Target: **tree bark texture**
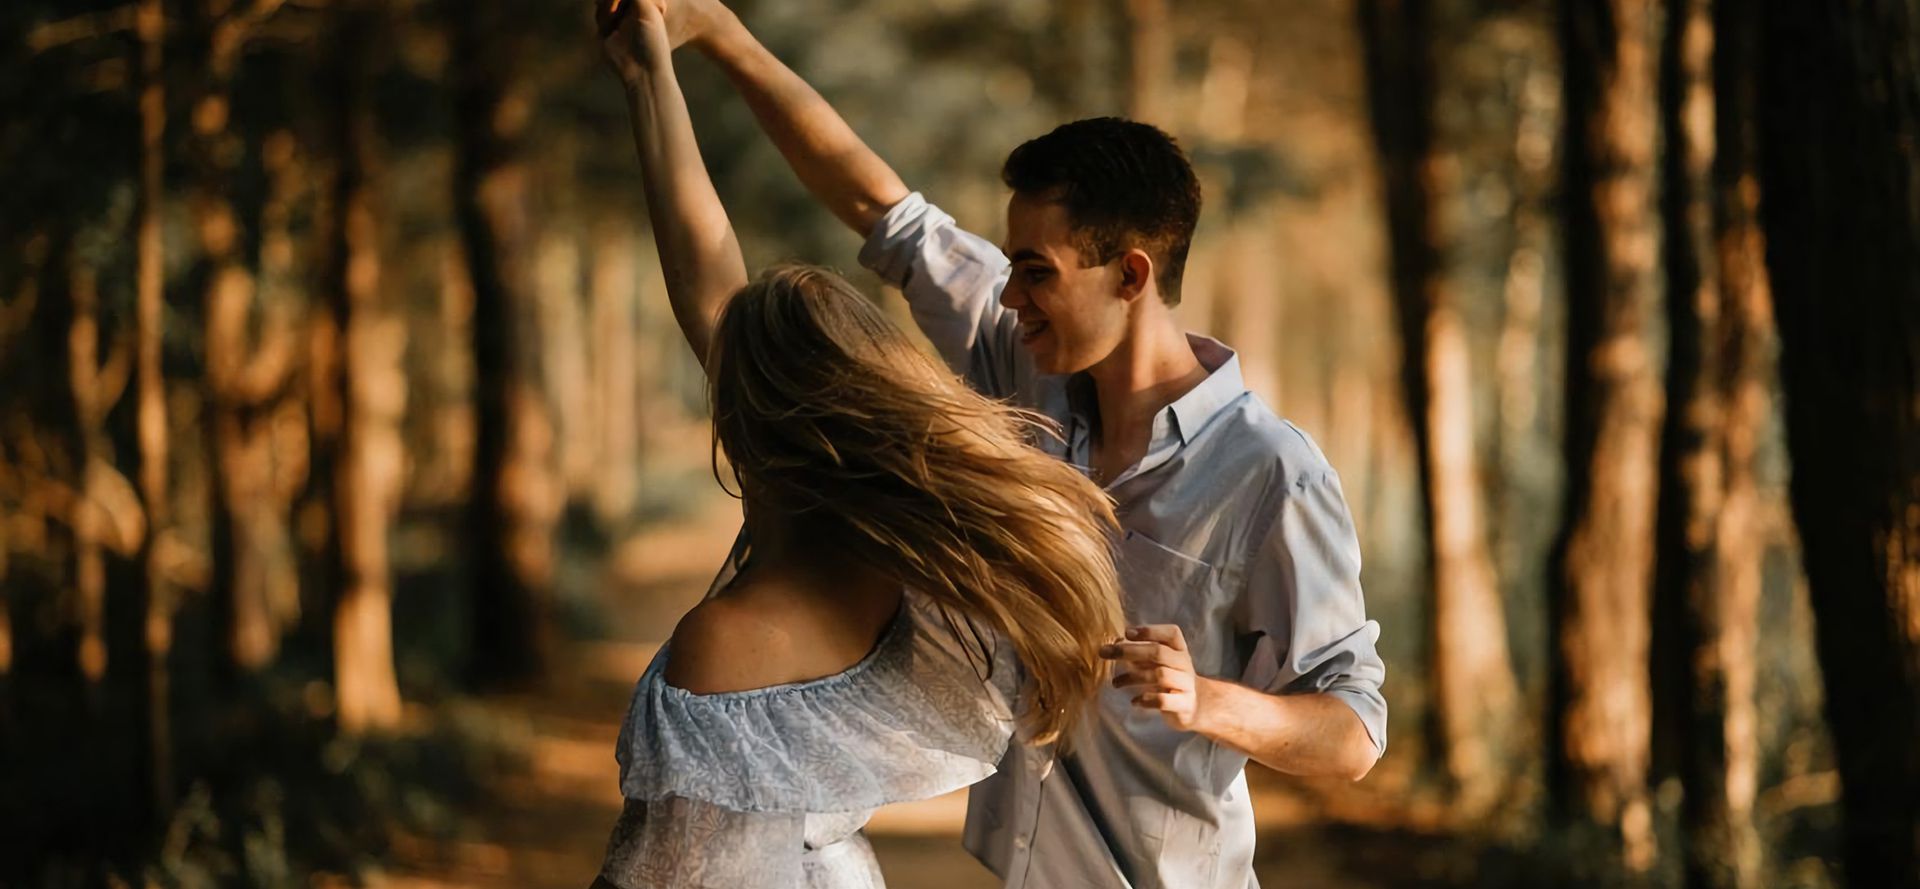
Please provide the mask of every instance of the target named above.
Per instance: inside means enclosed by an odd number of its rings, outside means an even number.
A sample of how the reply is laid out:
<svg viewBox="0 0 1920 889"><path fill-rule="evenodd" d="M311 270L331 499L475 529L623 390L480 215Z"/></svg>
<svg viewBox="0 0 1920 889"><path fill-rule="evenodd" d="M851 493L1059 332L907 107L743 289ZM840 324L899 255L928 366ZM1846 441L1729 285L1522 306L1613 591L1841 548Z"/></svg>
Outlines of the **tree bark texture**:
<svg viewBox="0 0 1920 889"><path fill-rule="evenodd" d="M168 664L173 632L173 599L163 566L160 540L171 529L168 420L163 372L164 248L161 212L164 184L166 113L164 82L165 11L162 0L139 0L137 11L140 140L137 207L135 212L136 360L136 432L140 497L147 518L136 567L135 610L140 616L142 647L135 670L139 678L140 772L146 823L154 829L165 823L172 809L171 679Z"/></svg>
<svg viewBox="0 0 1920 889"><path fill-rule="evenodd" d="M1755 475L1758 446L1770 422L1772 319L1758 224L1752 122L1753 21L1729 4L1698 0L1674 0L1666 28L1662 107L1667 140L1665 205L1670 351L1661 498L1659 590L1672 637L1670 670L1661 680L1681 702L1672 712L1678 772L1683 784L1683 868L1688 886L1739 889L1762 885L1762 848L1754 819L1760 755L1755 695L1761 574L1765 551L1761 490Z"/></svg>
<svg viewBox="0 0 1920 889"><path fill-rule="evenodd" d="M1655 0L1569 0L1561 5L1564 57L1568 337L1566 459L1569 484L1552 603L1554 642L1550 727L1549 792L1560 815L1609 839L1605 857L1634 873L1651 867L1655 851L1647 784L1650 728L1649 619L1662 391L1654 348L1661 304L1660 254L1656 190L1657 113L1655 28L1660 12Z"/></svg>
<svg viewBox="0 0 1920 889"><path fill-rule="evenodd" d="M1508 651L1506 621L1487 538L1481 500L1482 482L1473 435L1471 366L1465 326L1441 263L1442 230L1434 206L1434 13L1428 0L1380 0L1359 5L1373 120L1385 187L1388 232L1391 246L1390 277L1403 348L1402 378L1416 444L1427 527L1432 609L1429 662L1433 696L1428 730L1463 812L1485 812L1500 803L1516 752L1503 742L1514 726L1519 694Z"/></svg>
<svg viewBox="0 0 1920 889"><path fill-rule="evenodd" d="M291 566L281 558L287 536L285 510L273 495L273 449L261 420L286 387L296 360L293 336L284 324L268 323L256 343L249 330L255 310L257 282L246 252L247 234L231 193L246 146L230 122L234 77L252 29L279 6L278 0L260 0L238 7L223 0L201 0L195 5L192 28L198 88L191 111L189 204L198 253L194 278L200 293L206 352L205 436L210 467L211 592L227 671L239 675L261 669L277 654L279 631L272 606L273 584L286 582Z"/></svg>
<svg viewBox="0 0 1920 889"><path fill-rule="evenodd" d="M1806 3L1772 0L1762 6L1760 52L1761 188L1767 263L1778 315L1787 436L1792 460L1791 496L1811 592L1826 711L1841 780L1845 870L1854 885L1920 887L1920 605L1920 151L1920 10L1901 0Z"/></svg>
<svg viewBox="0 0 1920 889"><path fill-rule="evenodd" d="M378 226L371 181L378 135L371 113L371 44L379 38L380 18L373 4L351 3L338 8L335 93L336 177L334 182L330 301L339 352L330 364L338 369L336 403L341 407L338 451L333 462L334 552L333 647L338 723L348 734L396 727L402 704L395 675L391 630L392 574L388 550L391 521L398 509L405 458L400 426L408 393L402 363L406 336L401 321L382 309Z"/></svg>
<svg viewBox="0 0 1920 889"><path fill-rule="evenodd" d="M458 119L455 202L472 285L476 421L473 486L470 513L474 585L472 679L483 685L517 684L532 679L543 670L545 617L553 570L553 531L560 503L560 482L554 461L553 422L536 376L537 313L532 305L530 170L523 156L532 98L513 72L509 4L496 1L463 5L452 21Z"/></svg>

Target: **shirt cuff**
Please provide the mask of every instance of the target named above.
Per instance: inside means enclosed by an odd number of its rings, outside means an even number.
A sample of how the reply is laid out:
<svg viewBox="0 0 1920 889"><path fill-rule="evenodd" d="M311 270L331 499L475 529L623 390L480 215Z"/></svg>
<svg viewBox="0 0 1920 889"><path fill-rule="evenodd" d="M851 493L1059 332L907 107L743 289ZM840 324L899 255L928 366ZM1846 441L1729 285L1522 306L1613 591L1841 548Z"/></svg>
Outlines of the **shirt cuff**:
<svg viewBox="0 0 1920 889"><path fill-rule="evenodd" d="M858 256L860 264L894 287L903 288L912 272L914 262L930 230L942 224L950 224L953 218L930 203L918 192L913 192L897 203L875 224Z"/></svg>
<svg viewBox="0 0 1920 889"><path fill-rule="evenodd" d="M1385 754L1387 739L1386 734L1387 706L1377 690L1346 687L1334 687L1325 691L1351 708L1360 719L1364 727L1377 748L1376 758Z"/></svg>

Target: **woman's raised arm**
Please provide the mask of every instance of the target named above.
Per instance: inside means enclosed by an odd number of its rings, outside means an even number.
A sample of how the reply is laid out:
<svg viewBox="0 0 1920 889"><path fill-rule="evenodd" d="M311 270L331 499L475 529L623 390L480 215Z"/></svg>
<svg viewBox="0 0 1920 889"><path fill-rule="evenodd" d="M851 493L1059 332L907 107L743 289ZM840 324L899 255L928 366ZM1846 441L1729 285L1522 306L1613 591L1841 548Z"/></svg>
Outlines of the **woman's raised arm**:
<svg viewBox="0 0 1920 889"><path fill-rule="evenodd" d="M626 88L634 137L642 168L645 194L673 314L704 368L715 324L728 299L747 283L748 277L736 237L701 158L683 96L672 68L669 40L661 0L598 0L597 18L606 57Z"/></svg>

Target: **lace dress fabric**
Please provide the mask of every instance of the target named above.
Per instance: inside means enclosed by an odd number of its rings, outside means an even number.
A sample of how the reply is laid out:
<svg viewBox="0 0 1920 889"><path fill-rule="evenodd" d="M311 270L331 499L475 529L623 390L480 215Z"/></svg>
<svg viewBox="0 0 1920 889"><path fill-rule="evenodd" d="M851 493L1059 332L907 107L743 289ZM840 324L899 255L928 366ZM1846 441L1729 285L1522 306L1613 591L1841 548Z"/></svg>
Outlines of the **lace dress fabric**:
<svg viewBox="0 0 1920 889"><path fill-rule="evenodd" d="M1014 671L1005 654L983 663L979 648L960 641L936 607L917 594L907 593L897 615L866 658L841 673L815 680L733 693L697 695L667 684L662 676L669 650L664 646L638 681L617 747L625 809L613 832L601 876L622 889L881 889L885 883L862 830L873 810L890 803L938 796L991 775L1007 746L1013 725L1009 704Z"/></svg>

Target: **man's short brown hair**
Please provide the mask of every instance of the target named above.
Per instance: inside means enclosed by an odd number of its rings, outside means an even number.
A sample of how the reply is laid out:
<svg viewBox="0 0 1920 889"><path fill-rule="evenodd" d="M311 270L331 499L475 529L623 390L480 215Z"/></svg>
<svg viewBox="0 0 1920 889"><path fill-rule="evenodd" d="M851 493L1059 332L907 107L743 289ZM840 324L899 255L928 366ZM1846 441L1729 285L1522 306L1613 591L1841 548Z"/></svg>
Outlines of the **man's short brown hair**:
<svg viewBox="0 0 1920 889"><path fill-rule="evenodd" d="M1071 122L1019 146L1009 156L1001 172L1004 183L1018 193L1063 204L1086 266L1109 263L1127 249L1138 247L1156 262L1156 282L1166 305L1179 304L1181 279L1202 203L1200 185L1188 158L1170 135L1151 125L1110 116Z"/></svg>

